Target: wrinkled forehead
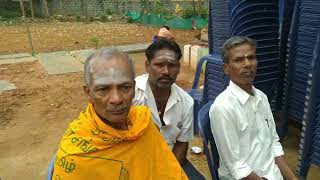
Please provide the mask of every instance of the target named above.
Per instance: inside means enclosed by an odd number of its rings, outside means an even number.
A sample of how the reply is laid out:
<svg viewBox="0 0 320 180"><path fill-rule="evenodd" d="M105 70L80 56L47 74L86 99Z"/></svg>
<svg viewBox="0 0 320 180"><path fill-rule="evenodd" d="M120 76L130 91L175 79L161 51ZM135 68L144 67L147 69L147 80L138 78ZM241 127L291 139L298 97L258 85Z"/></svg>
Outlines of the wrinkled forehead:
<svg viewBox="0 0 320 180"><path fill-rule="evenodd" d="M123 60L117 59L118 60L102 61L93 63L90 67L89 72L90 70L90 75L91 81L93 86L102 85L114 85L133 82L133 78L131 72L130 73L131 70L129 64Z"/></svg>
<svg viewBox="0 0 320 180"><path fill-rule="evenodd" d="M254 47L249 44L244 44L237 46L230 49L230 55L237 56L243 56L247 55L247 56L251 55L255 55L256 51L255 47Z"/></svg>
<svg viewBox="0 0 320 180"><path fill-rule="evenodd" d="M179 63L179 61L177 57L177 54L172 50L166 49L162 49L160 50L156 52L155 52L153 60L156 61L165 61L171 63Z"/></svg>

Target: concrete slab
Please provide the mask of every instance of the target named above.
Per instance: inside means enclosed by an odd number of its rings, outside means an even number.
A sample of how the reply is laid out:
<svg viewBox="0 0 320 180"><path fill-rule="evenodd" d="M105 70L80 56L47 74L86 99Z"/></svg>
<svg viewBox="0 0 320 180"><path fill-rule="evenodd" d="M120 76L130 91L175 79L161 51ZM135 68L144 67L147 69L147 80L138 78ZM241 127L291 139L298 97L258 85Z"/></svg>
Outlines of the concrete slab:
<svg viewBox="0 0 320 180"><path fill-rule="evenodd" d="M134 44L119 46L113 46L103 47L105 48L109 48L113 47L125 52L129 53L133 53L144 52L150 44L151 43L136 43L138 44ZM86 58L92 54L96 49L84 49L86 50L82 50L70 51L70 53L74 58L83 63L85 62Z"/></svg>
<svg viewBox="0 0 320 180"><path fill-rule="evenodd" d="M73 72L78 72L83 70L83 64L86 58L96 50L94 49L87 49L83 50L70 51L70 53L65 51L61 51L48 53L41 53L37 54L37 57L33 57L31 54L27 53L10 54L6 55L0 55L0 64L8 64L24 62L29 62L39 60L42 65L46 71L50 74L57 74ZM110 46L105 48L114 47L128 53L133 53L144 52L151 43L138 43L134 44L119 46Z"/></svg>
<svg viewBox="0 0 320 180"><path fill-rule="evenodd" d="M64 51L57 51L59 52L43 53L37 54L38 57L41 64L48 73L48 74L52 75L53 74L60 74L64 73L77 72L82 71L83 67L83 64L70 55L68 52Z"/></svg>
<svg viewBox="0 0 320 180"><path fill-rule="evenodd" d="M12 58L8 59L0 59L0 65L3 64L11 64L16 63L27 62L31 62L36 61L39 59L36 57L31 56L29 57L24 57L18 58L12 59L14 58L10 59Z"/></svg>
<svg viewBox="0 0 320 180"><path fill-rule="evenodd" d="M85 62L86 58L92 54L95 50L96 49L84 49L86 50L82 50L70 51L70 54L77 60L83 63Z"/></svg>
<svg viewBox="0 0 320 180"><path fill-rule="evenodd" d="M5 91L17 89L17 88L14 84L9 82L5 80L0 80L0 93Z"/></svg>
<svg viewBox="0 0 320 180"><path fill-rule="evenodd" d="M32 55L28 53L17 53L19 54L14 54L0 55L0 60L7 59L15 59L20 58L31 57Z"/></svg>
<svg viewBox="0 0 320 180"><path fill-rule="evenodd" d="M125 52L129 53L133 53L144 52L151 43L138 43L136 44L127 45L121 46L117 46L115 47Z"/></svg>

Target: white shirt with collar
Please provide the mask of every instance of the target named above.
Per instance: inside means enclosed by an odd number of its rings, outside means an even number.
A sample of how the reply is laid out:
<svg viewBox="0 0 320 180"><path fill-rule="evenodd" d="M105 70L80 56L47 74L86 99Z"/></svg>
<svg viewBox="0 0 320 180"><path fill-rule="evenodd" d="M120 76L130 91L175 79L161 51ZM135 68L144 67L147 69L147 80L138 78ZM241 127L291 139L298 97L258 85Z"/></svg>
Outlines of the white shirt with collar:
<svg viewBox="0 0 320 180"><path fill-rule="evenodd" d="M284 153L277 134L274 120L267 97L263 92L253 87L253 97L231 81L226 90L221 93L215 100L210 109L209 114L212 132L216 143L220 158L219 163L220 164L219 173L220 179L241 179L248 176L252 171L261 177L267 178L269 180L282 180L283 178L279 169L275 162L275 158L284 154Z"/></svg>
<svg viewBox="0 0 320 180"><path fill-rule="evenodd" d="M171 87L171 93L168 99L164 114L163 119L166 125L163 127L158 113L156 102L151 89L148 82L148 74L144 74L135 78L136 84L135 92L135 96L133 100L133 105L145 105L149 107L152 113L152 117L154 122L160 130L161 133L164 137L171 149L173 148L175 141L185 142L189 142L193 137L193 126L194 122L193 113L193 105L194 103L192 97L188 95L185 91L174 83Z"/></svg>

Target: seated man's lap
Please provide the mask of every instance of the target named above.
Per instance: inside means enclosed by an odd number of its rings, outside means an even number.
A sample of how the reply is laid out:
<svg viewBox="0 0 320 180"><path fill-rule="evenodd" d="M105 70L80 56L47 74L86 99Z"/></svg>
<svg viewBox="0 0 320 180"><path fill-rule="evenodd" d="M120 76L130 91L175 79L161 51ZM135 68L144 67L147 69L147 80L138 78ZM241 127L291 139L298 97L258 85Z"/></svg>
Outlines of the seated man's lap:
<svg viewBox="0 0 320 180"><path fill-rule="evenodd" d="M187 160L186 160L183 165L182 167L185 172L190 180L205 180L204 176Z"/></svg>

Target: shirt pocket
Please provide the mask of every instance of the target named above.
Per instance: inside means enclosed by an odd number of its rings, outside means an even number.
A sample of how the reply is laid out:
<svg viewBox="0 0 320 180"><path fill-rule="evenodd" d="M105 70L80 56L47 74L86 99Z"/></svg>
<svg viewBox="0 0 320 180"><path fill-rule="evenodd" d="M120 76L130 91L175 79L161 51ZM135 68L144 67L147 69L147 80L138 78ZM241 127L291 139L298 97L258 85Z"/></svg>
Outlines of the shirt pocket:
<svg viewBox="0 0 320 180"><path fill-rule="evenodd" d="M271 145L271 138L271 124L272 118L268 117L267 113L264 113L264 115L260 117L259 118L260 123L258 123L258 129L259 133L258 137L261 143L267 146Z"/></svg>

